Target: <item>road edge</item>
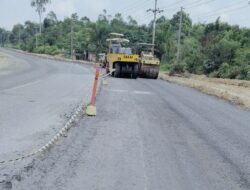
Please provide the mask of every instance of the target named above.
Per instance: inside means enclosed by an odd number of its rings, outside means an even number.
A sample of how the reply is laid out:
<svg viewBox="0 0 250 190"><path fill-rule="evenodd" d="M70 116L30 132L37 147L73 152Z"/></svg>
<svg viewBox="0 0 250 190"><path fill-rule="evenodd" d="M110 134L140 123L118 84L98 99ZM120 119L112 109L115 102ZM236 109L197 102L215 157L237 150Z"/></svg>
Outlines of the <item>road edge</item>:
<svg viewBox="0 0 250 190"><path fill-rule="evenodd" d="M5 49L19 53L27 55L34 56L41 58L57 61L62 61L72 63L83 64L93 66L97 64L97 63L89 61L79 60L73 60L65 58L61 58L52 56L47 54L38 54L25 51L17 49L11 48L2 48Z"/></svg>
<svg viewBox="0 0 250 190"><path fill-rule="evenodd" d="M208 95L213 96L226 101L241 108L249 111L250 109L250 107L243 102L243 101L238 98L240 97L234 96L226 96L227 92L221 93L219 93L209 88L205 88L199 85L183 83L176 81L172 80L171 81L169 76L168 78L166 73L160 73L159 75L159 79L172 83L178 84L179 85L189 87L198 90L198 91Z"/></svg>

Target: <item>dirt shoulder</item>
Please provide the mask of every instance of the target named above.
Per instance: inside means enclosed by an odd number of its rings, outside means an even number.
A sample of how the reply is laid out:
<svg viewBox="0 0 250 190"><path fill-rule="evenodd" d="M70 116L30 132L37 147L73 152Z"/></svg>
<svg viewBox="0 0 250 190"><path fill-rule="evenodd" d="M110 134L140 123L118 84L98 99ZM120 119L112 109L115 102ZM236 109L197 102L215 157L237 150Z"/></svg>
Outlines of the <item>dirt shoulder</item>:
<svg viewBox="0 0 250 190"><path fill-rule="evenodd" d="M169 76L168 73L161 72L159 76L159 78L167 81L172 82L179 84L197 89L204 93L211 95L213 95L245 108L250 109L250 81L238 80L225 79L209 78L203 75L194 75L190 74L182 76Z"/></svg>

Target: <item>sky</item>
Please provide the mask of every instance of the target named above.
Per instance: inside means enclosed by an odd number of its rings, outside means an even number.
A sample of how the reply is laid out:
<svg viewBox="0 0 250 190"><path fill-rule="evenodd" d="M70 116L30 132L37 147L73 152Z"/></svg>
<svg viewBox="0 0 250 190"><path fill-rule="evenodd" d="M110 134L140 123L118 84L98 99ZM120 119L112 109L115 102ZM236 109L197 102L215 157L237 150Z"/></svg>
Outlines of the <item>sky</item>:
<svg viewBox="0 0 250 190"><path fill-rule="evenodd" d="M219 15L222 21L225 21L231 24L237 24L243 27L250 27L250 5L248 4L248 0L158 0L158 8L164 10L159 16L163 15L170 19L183 5L185 11L190 15L194 23L200 22L205 23L214 22ZM73 13L77 13L81 17L88 16L93 22L97 19L102 10L106 9L110 15L114 15L115 13L120 12L126 18L130 16L137 20L139 24L148 24L153 17L152 13L146 11L147 9L154 8L154 0L51 0L51 4L47 4L44 16L50 11L54 11L59 19L63 19L70 16ZM30 0L0 0L0 27L11 30L14 24L20 23L22 24L27 20L35 21L38 22L38 16L34 9L30 5Z"/></svg>

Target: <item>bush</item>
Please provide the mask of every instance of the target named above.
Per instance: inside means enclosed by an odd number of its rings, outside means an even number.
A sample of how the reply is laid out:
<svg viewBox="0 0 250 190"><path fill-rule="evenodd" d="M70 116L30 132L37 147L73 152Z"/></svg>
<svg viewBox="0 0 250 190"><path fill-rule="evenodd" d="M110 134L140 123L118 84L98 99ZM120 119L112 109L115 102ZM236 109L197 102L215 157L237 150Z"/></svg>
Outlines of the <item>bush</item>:
<svg viewBox="0 0 250 190"><path fill-rule="evenodd" d="M218 71L214 71L210 73L209 73L208 77L214 78L218 78L219 76L219 72Z"/></svg>
<svg viewBox="0 0 250 190"><path fill-rule="evenodd" d="M186 61L186 68L188 72L196 74L203 74L204 72L203 65L201 64L200 57L196 56L195 58L194 56L192 57L186 58L185 63Z"/></svg>
<svg viewBox="0 0 250 190"><path fill-rule="evenodd" d="M171 65L167 63L162 63L160 66L160 70L163 71L169 71L170 69L170 67Z"/></svg>
<svg viewBox="0 0 250 190"><path fill-rule="evenodd" d="M228 77L227 78L233 79L237 78L237 77L240 73L240 68L237 66L232 66L231 68L230 66Z"/></svg>
<svg viewBox="0 0 250 190"><path fill-rule="evenodd" d="M40 47L37 47L33 49L33 53L44 54L44 47L42 46L38 46Z"/></svg>
<svg viewBox="0 0 250 190"><path fill-rule="evenodd" d="M55 46L50 46L46 45L44 46L40 46L36 48L34 48L33 52L36 53L41 54L56 55L60 53L60 50Z"/></svg>
<svg viewBox="0 0 250 190"><path fill-rule="evenodd" d="M204 61L203 66L204 70L206 74L210 73L216 70L217 70L217 63L216 65L215 61L208 59Z"/></svg>
<svg viewBox="0 0 250 190"><path fill-rule="evenodd" d="M229 74L230 67L228 63L223 63L220 67L218 73L219 77L222 78L228 78Z"/></svg>
<svg viewBox="0 0 250 190"><path fill-rule="evenodd" d="M176 63L172 65L171 65L170 69L170 73L169 74L171 75L184 73L185 71L186 64L182 63Z"/></svg>
<svg viewBox="0 0 250 190"><path fill-rule="evenodd" d="M238 74L237 79L241 79L241 80L245 79L246 80L250 80L250 65L245 65L247 66L243 66L240 68L238 68Z"/></svg>
<svg viewBox="0 0 250 190"><path fill-rule="evenodd" d="M45 49L45 54L56 55L60 53L60 50L55 46L47 46Z"/></svg>

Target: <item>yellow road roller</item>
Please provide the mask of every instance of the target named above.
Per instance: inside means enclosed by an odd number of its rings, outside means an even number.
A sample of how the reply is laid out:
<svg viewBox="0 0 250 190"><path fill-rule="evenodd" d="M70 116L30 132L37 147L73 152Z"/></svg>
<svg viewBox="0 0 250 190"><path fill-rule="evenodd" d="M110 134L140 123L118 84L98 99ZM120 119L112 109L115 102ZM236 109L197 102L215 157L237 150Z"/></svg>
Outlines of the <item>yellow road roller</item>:
<svg viewBox="0 0 250 190"><path fill-rule="evenodd" d="M140 77L153 79L157 79L159 74L160 66L160 60L154 55L152 51L149 50L154 46L153 44L145 43L138 43L139 49L141 49L140 54L139 52L140 56L139 63L140 61L140 68L139 66L140 74L139 72Z"/></svg>
<svg viewBox="0 0 250 190"><path fill-rule="evenodd" d="M139 55L133 53L131 48L127 45L129 45L129 40L125 38L123 34L115 33L110 33L109 36L111 37L106 40L108 44L108 50L106 60L106 69L107 73L111 73L112 75L113 76L118 78L123 77L127 77L136 79L139 75Z"/></svg>

